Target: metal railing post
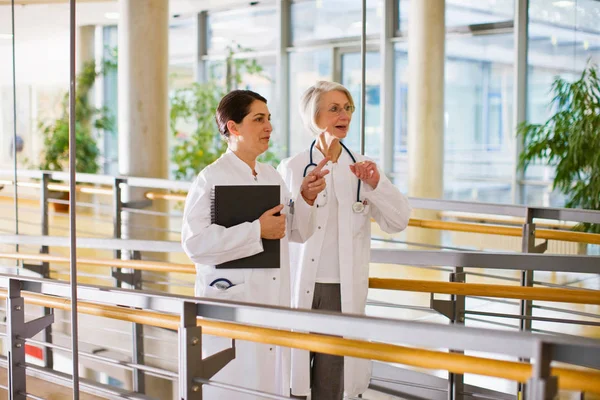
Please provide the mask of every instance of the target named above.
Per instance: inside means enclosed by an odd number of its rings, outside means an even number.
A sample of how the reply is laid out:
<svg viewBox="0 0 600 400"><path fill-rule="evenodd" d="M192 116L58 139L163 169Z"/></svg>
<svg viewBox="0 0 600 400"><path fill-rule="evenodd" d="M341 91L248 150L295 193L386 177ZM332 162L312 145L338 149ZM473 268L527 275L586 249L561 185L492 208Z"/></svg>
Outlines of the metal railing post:
<svg viewBox="0 0 600 400"><path fill-rule="evenodd" d="M540 342L534 350L534 356L535 362L532 367L532 376L527 382L527 398L534 400L550 400L554 399L558 392L558 378L550 375L551 371L550 365L552 360L552 345L546 343Z"/></svg>
<svg viewBox="0 0 600 400"><path fill-rule="evenodd" d="M203 400L202 384L194 382L194 378L201 375L202 357L202 328L197 325L196 303L183 302L181 320L179 330L179 398L182 400Z"/></svg>
<svg viewBox="0 0 600 400"><path fill-rule="evenodd" d="M535 236L536 226L533 222L533 211L528 207L526 210L525 222L523 226L522 243L522 253L543 253L547 248L547 241L536 247L535 240ZM531 331L532 327L533 301L529 300L520 300L520 314L521 318L519 324L519 329L522 331ZM527 271L521 271L521 278L520 285L523 287L532 287L534 280L534 270L529 270ZM521 394L521 400L527 400L528 392L524 384L519 383L518 390Z"/></svg>
<svg viewBox="0 0 600 400"><path fill-rule="evenodd" d="M132 363L139 365L144 365L144 327L142 324L132 323ZM137 368L133 368L133 389L135 392L144 394L146 389L145 386L145 372ZM132 270L131 274L132 278L132 288L138 290L142 290L142 271L138 270ZM131 258L139 260L141 256L140 252L134 251Z"/></svg>
<svg viewBox="0 0 600 400"><path fill-rule="evenodd" d="M21 281L14 279L9 279L8 292L6 307L7 328L6 333L8 348L8 391L10 400L26 400L27 396L26 385L26 363L25 340L31 338L54 322L54 315L50 314L29 322L25 323L25 305L23 297L21 295Z"/></svg>
<svg viewBox="0 0 600 400"><path fill-rule="evenodd" d="M124 179L116 177L118 178L114 178L113 189L113 237L116 239L121 239L122 233L122 209L123 207L121 193L121 189L120 185L124 182ZM117 277L121 272L121 268L112 268L113 276L116 280L116 286L120 288L121 287L121 280ZM115 250L114 255L115 259L121 259L121 250Z"/></svg>
<svg viewBox="0 0 600 400"><path fill-rule="evenodd" d="M43 237L49 235L49 192L48 185L50 181L50 172L42 172L41 189L41 196L40 200L41 212L41 233ZM53 369L54 363L53 354L53 350L48 347L43 348L44 360L44 365L46 368ZM41 264L40 275L44 278L50 278L50 270L48 262L42 262ZM52 343L52 326L48 325L44 331L43 334L42 340L48 343ZM41 246L40 254L49 254L49 246ZM44 316L52 314L52 309L44 307Z"/></svg>
<svg viewBox="0 0 600 400"><path fill-rule="evenodd" d="M460 374L448 373L448 400L462 400L464 391L464 375ZM453 312L451 320L450 319L451 324L457 324L464 325L466 303L465 296L451 295L451 301L453 305ZM455 267L454 272L450 276L450 282L465 282L465 275L463 267ZM464 354L464 351L452 351L452 352Z"/></svg>

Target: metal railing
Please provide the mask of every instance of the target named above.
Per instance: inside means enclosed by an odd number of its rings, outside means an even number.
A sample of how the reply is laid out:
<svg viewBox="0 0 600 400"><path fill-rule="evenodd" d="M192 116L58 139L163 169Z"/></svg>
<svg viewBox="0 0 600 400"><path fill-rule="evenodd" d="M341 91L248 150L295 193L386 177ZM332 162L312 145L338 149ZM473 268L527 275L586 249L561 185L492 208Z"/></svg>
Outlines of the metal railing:
<svg viewBox="0 0 600 400"><path fill-rule="evenodd" d="M403 251L401 256L394 255L383 249L372 249L372 262L427 266L443 265L452 267L450 281L463 282L466 276L465 267L479 267L522 270L521 286L532 286L534 282L533 270L556 270L573 271L573 264L579 272L598 272L593 264L598 260L581 256L569 262L554 256L530 257L521 260L518 254L471 252L425 251ZM550 208L428 199L410 198L411 205L415 208L444 211L466 212L517 217L523 218L522 229L510 227L510 235L522 237L522 252L527 253L544 253L547 243L535 246L535 238L545 234L545 230L538 230L533 222L534 218L594 223L600 223L600 212L584 210ZM121 238L121 213L126 212L149 212L139 209L149 205L152 199L181 200L181 194L159 195L154 189L181 192L189 189L190 183L155 179L78 174L77 181L89 184L111 185L112 189L88 187L81 188L89 192L113 196L112 211L115 238ZM41 179L37 184L41 189L42 233L48 232L48 203L53 201L47 196L51 180L68 180L68 173L35 171L18 171L19 178ZM113 248L130 252L134 258L141 256L139 248L134 241L122 242L109 239L94 239L78 238L78 247ZM464 296L453 295L447 306L432 298L432 307L446 315L452 314L451 323L463 323L466 315ZM24 236L20 235L0 237L0 242L41 246L43 252L48 252L48 246L58 246L62 238ZM146 194L146 200L125 204L121 198L121 190L126 186L150 189ZM531 321L537 318L532 315L533 304L527 299L521 302L521 311L517 317L520 321L520 330L531 330ZM596 235L557 231L549 231L551 236L545 238L559 240L564 234L578 236L571 239L576 241L584 239L595 243ZM125 275L116 268L112 276L120 283L142 282L141 276L135 272ZM161 252L181 251L179 244L156 241L152 245L152 251ZM435 229L447 229L452 222L419 220L418 225ZM153 215L179 219L181 215L152 211ZM35 270L48 277L47 261ZM465 224L455 230L466 231L476 224ZM488 226L474 226L479 231L494 231ZM454 377L455 387L460 393L460 377ZM10 171L0 171L0 176L5 175ZM55 189L66 190L59 185ZM548 263L549 259L558 261Z"/></svg>
<svg viewBox="0 0 600 400"><path fill-rule="evenodd" d="M437 324L348 315L206 299L89 285L78 285L78 312L166 328L179 331L179 372L177 376L181 399L202 399L202 386L216 384L227 389L255 393L254 391L211 381L211 377L232 359L234 346L215 357L202 358L202 333L303 349L330 354L352 356L429 368L442 369L458 373L474 373L528 382L530 399L543 399L547 392L553 393L559 388L600 392L600 372L573 370L565 368L550 368L551 360L600 369L600 342L591 340L545 336L524 332L509 332L459 326L441 326ZM53 314L24 324L25 304L46 306L69 310L69 284L52 280L0 275L0 293L7 297L7 338L9 342L8 366L12 384L9 388L15 396L26 394L25 341L54 320ZM536 359L532 364L497 360L424 349L448 349L476 351L507 356ZM137 368L172 379L176 379L176 374L127 362L125 368ZM151 398L144 395L129 393L126 398ZM98 390L104 389L92 383L86 383ZM301 333L309 329L313 334ZM279 395L270 398L287 398Z"/></svg>

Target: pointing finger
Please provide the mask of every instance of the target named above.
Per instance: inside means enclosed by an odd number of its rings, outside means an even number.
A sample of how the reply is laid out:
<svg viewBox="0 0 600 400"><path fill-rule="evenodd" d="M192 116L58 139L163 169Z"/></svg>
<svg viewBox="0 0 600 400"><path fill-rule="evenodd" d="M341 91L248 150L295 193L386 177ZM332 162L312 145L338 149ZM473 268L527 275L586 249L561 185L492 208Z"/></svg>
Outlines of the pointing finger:
<svg viewBox="0 0 600 400"><path fill-rule="evenodd" d="M325 157L317 166L312 172L311 170L311 174L315 175L319 173L324 166L329 162L329 158L327 157Z"/></svg>

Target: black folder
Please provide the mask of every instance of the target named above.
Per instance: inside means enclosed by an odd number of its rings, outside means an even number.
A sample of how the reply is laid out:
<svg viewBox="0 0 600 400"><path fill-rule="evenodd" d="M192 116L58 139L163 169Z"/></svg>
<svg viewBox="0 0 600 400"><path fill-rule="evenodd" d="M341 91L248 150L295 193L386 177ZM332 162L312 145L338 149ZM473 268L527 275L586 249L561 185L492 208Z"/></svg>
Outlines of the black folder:
<svg viewBox="0 0 600 400"><path fill-rule="evenodd" d="M281 204L280 197L280 185L243 185L227 186L216 185L213 190L212 197L212 207L211 211L212 223L228 228L246 222L252 222L258 219L264 212ZM274 240L262 239L264 251L255 255L216 265L216 268L280 268L280 240Z"/></svg>

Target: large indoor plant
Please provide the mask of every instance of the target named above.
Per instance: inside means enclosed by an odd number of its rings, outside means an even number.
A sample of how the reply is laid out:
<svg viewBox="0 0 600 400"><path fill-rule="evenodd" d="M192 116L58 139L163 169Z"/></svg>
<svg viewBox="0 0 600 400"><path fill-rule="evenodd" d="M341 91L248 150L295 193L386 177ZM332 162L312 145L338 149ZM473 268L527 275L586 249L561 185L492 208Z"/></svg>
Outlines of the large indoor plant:
<svg viewBox="0 0 600 400"><path fill-rule="evenodd" d="M518 134L524 141L524 149L520 156L519 168L524 169L535 160L546 162L555 168L553 187L563 193L566 197L565 207L600 210L600 81L596 65L589 64L579 78L572 83L557 76L552 86L553 99L550 103L554 113L544 124L522 123L518 129ZM577 229L600 234L600 224L579 224Z"/></svg>
<svg viewBox="0 0 600 400"><path fill-rule="evenodd" d="M170 109L169 124L171 133L175 139L175 143L172 149L171 160L174 165L174 177L178 180L193 180L199 171L220 157L227 147L226 142L220 137L215 120L215 112L221 98L229 91L238 87L242 82L242 75L247 74L264 76L262 67L253 59L239 59L234 56L236 52L249 50L238 46L228 48L228 53L223 65L216 65L224 68L224 73L221 79L215 76L203 83L194 83L185 88L177 89L170 98ZM275 165L279 163L279 159L275 151L267 151L259 160Z"/></svg>
<svg viewBox="0 0 600 400"><path fill-rule="evenodd" d="M98 157L100 152L96 142L95 132L99 130L111 130L114 124L113 119L106 108L97 108L90 101L89 95L97 78L109 69L116 68L116 62L112 59L108 59L100 68L96 68L95 61L89 61L83 64L82 70L78 73L76 81L75 115L76 159L76 172L95 174L99 171ZM62 98L60 115L57 119L39 122L39 129L43 136L43 148L40 161L36 168L41 170L54 171L61 171L68 169L69 153L69 95L67 91ZM55 204L55 208L62 212L66 209ZM68 196L58 196L64 199Z"/></svg>

